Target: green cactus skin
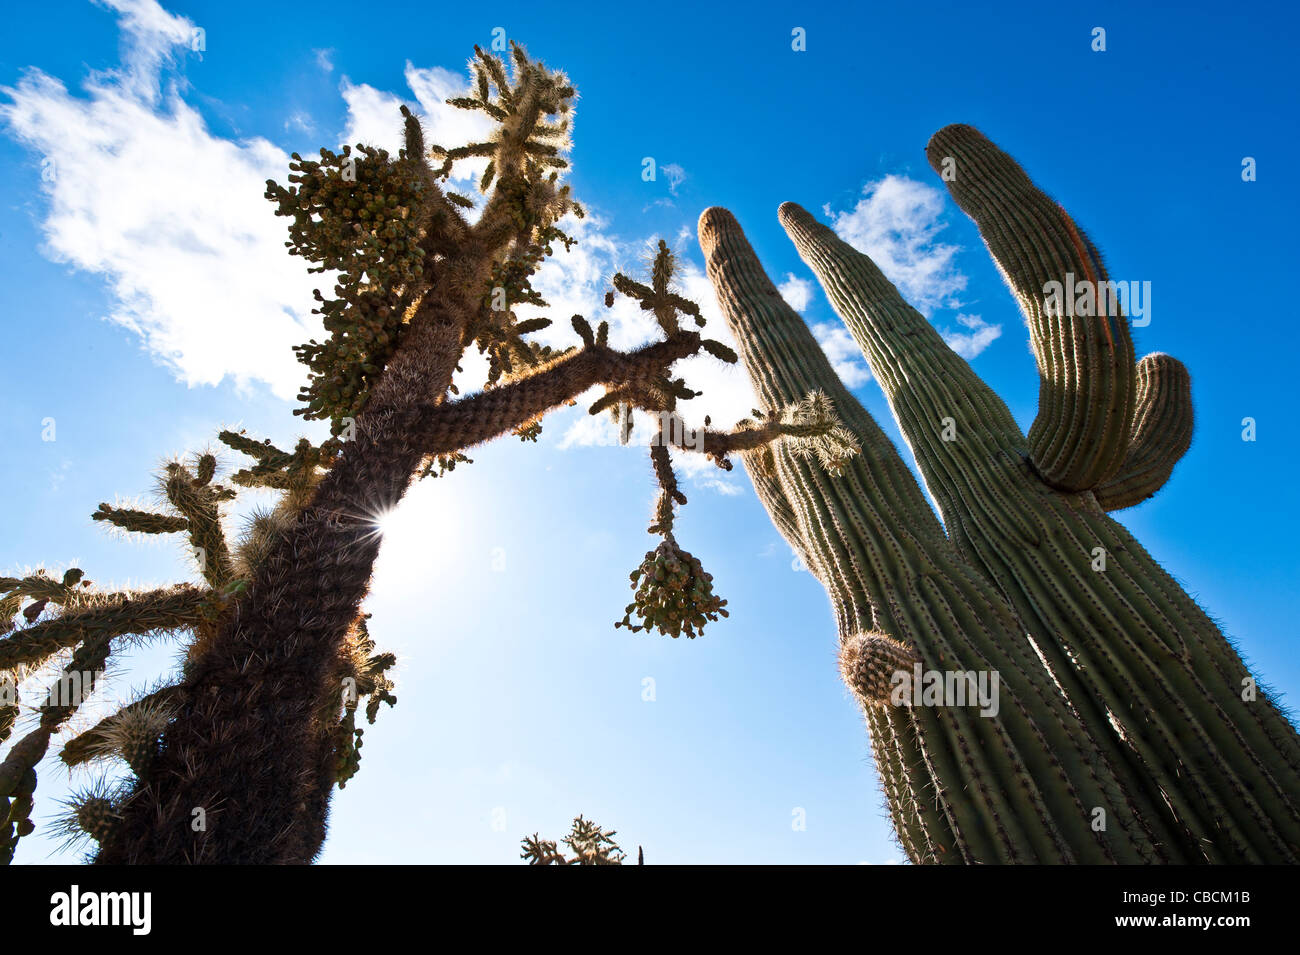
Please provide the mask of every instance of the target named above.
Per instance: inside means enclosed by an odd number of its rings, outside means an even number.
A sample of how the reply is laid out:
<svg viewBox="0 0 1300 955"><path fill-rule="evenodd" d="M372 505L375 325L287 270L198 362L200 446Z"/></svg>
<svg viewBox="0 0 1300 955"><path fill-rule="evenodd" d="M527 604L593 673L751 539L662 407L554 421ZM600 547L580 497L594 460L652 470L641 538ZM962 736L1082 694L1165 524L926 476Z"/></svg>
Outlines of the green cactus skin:
<svg viewBox="0 0 1300 955"><path fill-rule="evenodd" d="M871 262L796 205L783 204L779 218L871 364L943 517L951 544L1008 600L1158 843L1160 855L1172 862L1295 862L1299 853L1300 744L1294 729L1261 690L1253 701L1242 700L1248 670L1210 618L1106 511L1135 504L1157 492L1191 442L1190 378L1179 361L1153 354L1136 363L1125 316L1051 316L1043 306L1045 284L1070 272L1104 282L1106 271L1094 246L1061 208L1037 189L1011 158L969 126L949 126L935 135L926 151L935 170L956 170L947 183L955 199L974 219L1027 316L1041 377L1039 416L1026 438L1005 406ZM753 378L785 365L792 345L786 339L744 356ZM728 320L747 328L768 321L767 314L741 310ZM945 418L955 423L955 440L944 440ZM789 517L769 507L779 529ZM1093 570L1100 547L1106 570Z"/></svg>
<svg viewBox="0 0 1300 955"><path fill-rule="evenodd" d="M777 407L815 389L823 390L863 449L836 478L779 446L745 456L745 463L772 518L831 595L842 645L873 631L916 653L926 670L994 670L1001 676L1001 711L996 718L980 717L971 708L865 705L872 746L898 836L909 856L917 862L1130 862L1166 860L1165 837L1126 790L1087 727L1079 721L1037 659L1011 606L950 542L906 466L877 424L840 382L811 333L772 285L731 214L715 207L700 217L700 240L712 282L760 401ZM1089 824L1097 806L1109 817L1106 832L1096 832Z"/></svg>

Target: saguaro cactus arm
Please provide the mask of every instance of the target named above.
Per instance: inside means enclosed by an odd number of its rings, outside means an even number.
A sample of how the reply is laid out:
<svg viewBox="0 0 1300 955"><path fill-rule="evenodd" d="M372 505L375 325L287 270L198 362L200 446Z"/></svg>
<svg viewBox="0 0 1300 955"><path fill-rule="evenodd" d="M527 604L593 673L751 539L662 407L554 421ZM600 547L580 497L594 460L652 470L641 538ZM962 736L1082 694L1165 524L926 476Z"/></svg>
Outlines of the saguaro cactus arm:
<svg viewBox="0 0 1300 955"><path fill-rule="evenodd" d="M1108 306L1104 289L1108 274L1096 248L1062 208L1036 186L1014 160L970 125L954 124L937 131L926 148L931 165L942 175L955 201L971 216L1026 316L1040 375L1039 413L1029 433L1030 457L1044 480L1058 489L1076 491L1092 488L1112 478L1119 471L1128 447L1135 393L1134 352L1127 320L1119 309ZM1063 294L1056 296L1057 308L1049 307L1048 283L1058 283L1061 291L1090 282L1094 307L1076 310Z"/></svg>
<svg viewBox="0 0 1300 955"><path fill-rule="evenodd" d="M1176 464L1191 446L1194 422L1190 377L1183 363L1168 355L1156 353L1143 357L1137 366L1137 397L1129 451L1118 473L1093 491L1099 503L1105 510L1112 511L1138 504L1154 495L1168 480Z"/></svg>
<svg viewBox="0 0 1300 955"><path fill-rule="evenodd" d="M725 315L745 316L745 321L729 321L744 364L760 402L766 407L779 408L799 402L811 391L819 390L826 394L843 423L861 444L861 460L871 471L872 479L885 489L899 514L914 534L944 536L928 504L916 490L914 478L882 430L836 376L825 353L809 333L803 320L785 301L767 275L734 216L726 209L716 207L705 210L699 221L700 243L706 254L708 274Z"/></svg>

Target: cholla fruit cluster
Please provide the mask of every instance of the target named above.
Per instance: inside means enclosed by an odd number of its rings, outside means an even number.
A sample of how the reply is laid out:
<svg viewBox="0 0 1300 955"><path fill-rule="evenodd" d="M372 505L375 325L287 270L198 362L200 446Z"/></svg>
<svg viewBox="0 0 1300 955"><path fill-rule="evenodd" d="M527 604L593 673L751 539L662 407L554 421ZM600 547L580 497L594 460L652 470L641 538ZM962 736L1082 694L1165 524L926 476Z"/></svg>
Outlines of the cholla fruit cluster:
<svg viewBox="0 0 1300 955"><path fill-rule="evenodd" d="M368 398L369 388L399 344L407 312L422 276L426 250L422 247L429 211L423 200L428 191L428 171L418 156L391 159L385 150L360 145L355 156L348 145L338 154L322 147L319 161L305 160L294 153L289 188L268 180L266 196L277 203L276 215L289 217L289 252L316 264L310 272L339 271L333 297L326 298L317 290L318 310L329 336L323 344L314 340L296 347L299 359L312 370L309 383L299 396L307 405L296 412L310 419L331 419L337 435L345 418L356 418Z"/></svg>
<svg viewBox="0 0 1300 955"><path fill-rule="evenodd" d="M670 540L665 540L646 554L644 562L629 576L635 589L634 601L625 608L626 616L614 626L629 627L634 633L644 629L659 631L676 639L683 633L689 638L697 637L708 621L715 621L721 616L729 616L725 606L727 602L714 594L711 574L705 571L699 560ZM634 614L640 622L635 624L631 621Z"/></svg>

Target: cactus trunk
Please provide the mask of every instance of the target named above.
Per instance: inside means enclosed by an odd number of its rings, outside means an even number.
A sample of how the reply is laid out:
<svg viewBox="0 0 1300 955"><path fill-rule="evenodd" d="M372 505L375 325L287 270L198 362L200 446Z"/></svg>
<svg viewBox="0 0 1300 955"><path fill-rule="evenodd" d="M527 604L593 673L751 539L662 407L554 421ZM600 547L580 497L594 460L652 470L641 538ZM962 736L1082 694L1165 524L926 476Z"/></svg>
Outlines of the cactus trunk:
<svg viewBox="0 0 1300 955"><path fill-rule="evenodd" d="M340 697L343 640L357 618L380 545L374 519L400 501L424 453L410 440L401 411L446 390L460 352L460 327L454 319L432 320L417 326L389 365L357 425L357 434L298 519L276 542L235 611L213 637L186 680L190 704L167 729L158 759L126 805L120 823L112 828L95 861L106 864L149 863L310 863L324 840L329 793L335 779L330 725L319 715Z"/></svg>

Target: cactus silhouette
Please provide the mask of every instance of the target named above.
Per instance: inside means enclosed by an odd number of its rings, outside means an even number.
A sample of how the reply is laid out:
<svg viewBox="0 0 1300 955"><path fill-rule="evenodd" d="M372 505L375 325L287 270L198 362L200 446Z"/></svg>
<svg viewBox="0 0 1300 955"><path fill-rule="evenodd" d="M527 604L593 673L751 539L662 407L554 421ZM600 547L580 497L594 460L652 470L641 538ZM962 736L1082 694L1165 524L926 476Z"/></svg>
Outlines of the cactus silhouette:
<svg viewBox="0 0 1300 955"><path fill-rule="evenodd" d="M361 608L380 546L379 519L398 504L414 479L444 473L470 460L464 451L507 433L535 442L543 415L599 385L606 391L589 409L612 414L627 441L635 412L658 420L649 450L660 491L650 532L664 538L633 576L635 595L619 625L692 638L727 611L700 562L679 546L672 531L676 508L687 502L673 471L673 451L700 451L719 466L768 443L788 443L832 468L856 452L824 397L803 393L726 432L700 428L686 442L678 404L700 394L669 374L674 362L702 353L734 363L729 347L702 336L700 308L674 291L675 258L661 240L646 283L617 273L606 306L620 293L654 315L662 337L628 353L608 347L608 324L571 317L580 345L556 351L527 337L551 322L517 315L519 305L546 306L530 281L556 245L574 242L557 223L584 213L562 181L574 90L567 79L512 45L512 65L475 47L472 95L448 103L487 114L496 126L483 142L449 149L426 143L419 121L403 106L404 147L397 157L365 145L305 161L295 153L288 187L269 181L266 195L289 220L289 251L338 276L331 296L315 293L327 337L296 349L310 373L297 414L329 423L331 436L317 447L304 438L292 453L229 431L220 440L256 463L232 476L235 484L280 490L277 508L254 516L238 547L227 547L221 513L236 491L211 483L218 464L211 455L168 466L161 486L171 514L102 505L95 518L136 533L188 533L205 586L80 601L50 578L0 579L4 632L20 611L34 619L46 602L63 603L60 614L0 638L0 733L7 737L17 717L17 670L73 647L71 666L98 672L114 641L178 629L193 633L182 674L70 741L62 753L71 766L111 753L124 759L134 776L90 788L71 803L63 831L93 835L99 863L307 863L315 858L324 840L330 795L356 772L361 734L354 718L360 696L369 696L368 717L390 694L391 655L374 653ZM71 711L52 691L35 729L11 748L0 765L4 850L29 831L36 764ZM488 356L488 381L483 391L455 399L458 362L471 346ZM487 158L479 202L445 188L457 161Z"/></svg>
<svg viewBox="0 0 1300 955"><path fill-rule="evenodd" d="M559 848L555 841L541 839L537 832L521 841L521 857L530 865L622 865L626 856L613 838L617 833L613 830L605 831L596 823L580 815L574 819L569 833L563 840L573 855L566 856ZM643 850L638 846L638 865L644 864Z"/></svg>
<svg viewBox="0 0 1300 955"><path fill-rule="evenodd" d="M869 361L943 518L942 528L887 437L839 382L806 325L779 297L730 213L714 208L702 214L699 233L715 289L754 386L768 401L818 388L827 393L864 450L842 479L813 473L780 446L744 455L745 465L773 522L828 589L837 614L843 675L865 708L875 760L900 841L914 862L1047 861L1294 862L1300 854L1300 737L1208 616L1109 513L1156 494L1190 444L1193 418L1189 375L1178 360L1158 353L1135 362L1128 318L1092 241L1008 156L972 127L955 124L934 135L926 152L956 201L973 219L1027 318L1041 379L1039 414L1026 437L1002 402L864 255L792 202L781 205L779 219ZM901 705L884 695L894 675L911 671L915 660L927 671L994 667L1002 678L1002 712L992 720L968 720L964 708Z"/></svg>

